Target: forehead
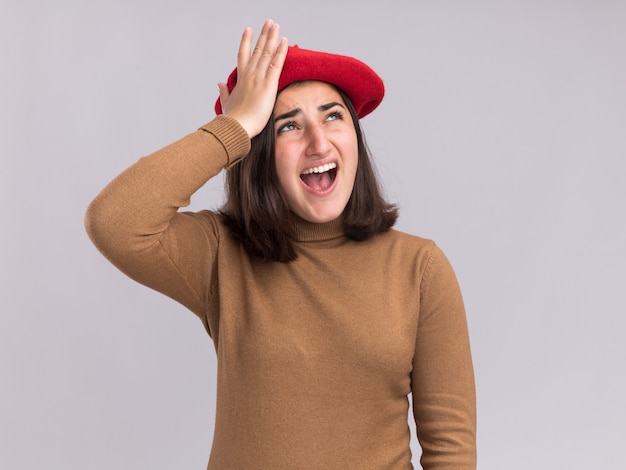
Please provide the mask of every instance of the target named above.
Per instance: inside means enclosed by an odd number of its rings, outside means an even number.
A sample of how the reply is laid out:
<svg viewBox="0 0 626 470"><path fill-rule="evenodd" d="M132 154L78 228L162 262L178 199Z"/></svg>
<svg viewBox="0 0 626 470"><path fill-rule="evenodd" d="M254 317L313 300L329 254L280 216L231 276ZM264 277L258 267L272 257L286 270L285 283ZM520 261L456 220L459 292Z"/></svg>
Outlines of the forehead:
<svg viewBox="0 0 626 470"><path fill-rule="evenodd" d="M321 105L332 102L337 102L346 105L336 88L326 82L318 81L303 81L290 84L280 92L276 101L275 110L278 114L297 108L303 108L309 105L316 108Z"/></svg>

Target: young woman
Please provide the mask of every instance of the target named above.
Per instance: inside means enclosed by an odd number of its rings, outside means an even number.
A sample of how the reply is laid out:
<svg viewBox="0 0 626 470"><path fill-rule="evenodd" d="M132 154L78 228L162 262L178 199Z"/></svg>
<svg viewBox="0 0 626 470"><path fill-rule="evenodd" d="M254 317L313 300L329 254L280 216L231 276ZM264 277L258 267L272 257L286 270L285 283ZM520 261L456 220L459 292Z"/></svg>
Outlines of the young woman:
<svg viewBox="0 0 626 470"><path fill-rule="evenodd" d="M424 469L474 469L476 460L474 381L464 307L455 276L445 256L433 242L391 229L397 217L396 209L382 198L358 121L377 107L384 95L383 81L366 65L353 58L289 47L275 23L267 20L253 50L251 29L244 30L236 66L227 83L219 83L218 116L195 132L137 162L113 180L92 202L85 217L88 234L104 255L130 277L181 302L200 318L215 344L218 362L216 423L208 469L412 469L408 422L409 393L423 454L420 461ZM227 168L227 201L221 211L181 212L193 193L223 169Z"/></svg>

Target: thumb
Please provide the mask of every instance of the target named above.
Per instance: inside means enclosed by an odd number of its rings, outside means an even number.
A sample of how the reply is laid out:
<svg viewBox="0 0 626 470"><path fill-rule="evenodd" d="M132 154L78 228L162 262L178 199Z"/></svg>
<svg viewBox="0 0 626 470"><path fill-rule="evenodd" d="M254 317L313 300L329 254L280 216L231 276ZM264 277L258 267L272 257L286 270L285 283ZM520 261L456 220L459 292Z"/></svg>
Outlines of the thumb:
<svg viewBox="0 0 626 470"><path fill-rule="evenodd" d="M226 83L221 82L217 84L219 91L219 96L222 108L222 111L224 114L225 110L225 106L230 96L230 91L229 93L228 87Z"/></svg>

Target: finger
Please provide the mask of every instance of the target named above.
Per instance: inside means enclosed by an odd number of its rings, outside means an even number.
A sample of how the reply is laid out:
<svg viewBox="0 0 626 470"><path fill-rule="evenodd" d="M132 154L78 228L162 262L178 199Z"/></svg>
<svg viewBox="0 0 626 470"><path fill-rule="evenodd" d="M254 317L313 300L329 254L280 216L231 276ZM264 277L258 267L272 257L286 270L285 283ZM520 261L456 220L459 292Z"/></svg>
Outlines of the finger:
<svg viewBox="0 0 626 470"><path fill-rule="evenodd" d="M252 30L250 27L246 27L242 35L238 52L237 59L237 67L238 71L243 71L246 67L250 58L250 51L252 40Z"/></svg>
<svg viewBox="0 0 626 470"><path fill-rule="evenodd" d="M259 77L267 77L270 69L279 64L275 60L275 56L278 51L278 40L280 33L280 26L274 22L270 27L267 33L267 38L263 50L256 63L255 66Z"/></svg>
<svg viewBox="0 0 626 470"><path fill-rule="evenodd" d="M229 92L227 84L225 83L220 82L219 84L218 82L219 96L223 112L226 108L226 103L227 103L230 96L230 92Z"/></svg>
<svg viewBox="0 0 626 470"><path fill-rule="evenodd" d="M273 55L268 67L267 76L272 79L278 82L286 57L288 49L288 42L287 38L282 38L278 46L274 55Z"/></svg>
<svg viewBox="0 0 626 470"><path fill-rule="evenodd" d="M251 55L249 63L251 66L255 67L263 53L267 43L269 33L273 29L274 25L274 21L267 19L262 28L261 32L254 48Z"/></svg>

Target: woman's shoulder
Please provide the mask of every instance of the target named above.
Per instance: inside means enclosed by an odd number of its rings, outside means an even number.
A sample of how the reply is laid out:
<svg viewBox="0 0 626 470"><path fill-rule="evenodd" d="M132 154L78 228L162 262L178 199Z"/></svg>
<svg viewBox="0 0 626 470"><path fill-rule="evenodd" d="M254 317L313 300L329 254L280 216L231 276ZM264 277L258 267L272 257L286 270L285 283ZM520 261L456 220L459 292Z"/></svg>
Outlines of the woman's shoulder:
<svg viewBox="0 0 626 470"><path fill-rule="evenodd" d="M436 244L433 240L396 229L392 228L384 232L373 237L369 241L356 243L365 243L363 249L369 251L371 255L379 259L384 259L397 266L425 266L436 248Z"/></svg>
<svg viewBox="0 0 626 470"><path fill-rule="evenodd" d="M400 253L405 260L417 261L425 268L433 264L444 263L448 262L446 254L444 252L434 239L428 238L393 228L384 233L380 240L383 244Z"/></svg>
<svg viewBox="0 0 626 470"><path fill-rule="evenodd" d="M435 240L393 228L385 232L391 241L405 245L414 249L423 250L430 250L436 245Z"/></svg>
<svg viewBox="0 0 626 470"><path fill-rule="evenodd" d="M399 265L412 265L418 269L420 276L423 280L430 279L435 279L444 280L445 284L456 283L456 276L452 265L446 254L438 244L432 239L419 236L409 233L394 229L391 229L388 233L388 237L392 241L391 246L395 246L392 252L401 253Z"/></svg>

